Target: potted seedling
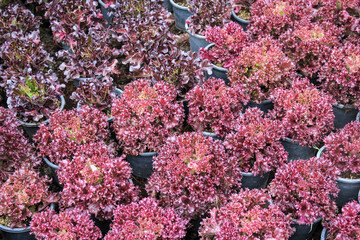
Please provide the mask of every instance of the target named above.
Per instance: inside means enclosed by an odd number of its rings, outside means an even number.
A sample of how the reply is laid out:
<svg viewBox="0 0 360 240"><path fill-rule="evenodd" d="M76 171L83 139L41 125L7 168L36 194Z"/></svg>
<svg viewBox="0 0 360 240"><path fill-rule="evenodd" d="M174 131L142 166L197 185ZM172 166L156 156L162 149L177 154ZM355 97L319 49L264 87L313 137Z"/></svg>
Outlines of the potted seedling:
<svg viewBox="0 0 360 240"><path fill-rule="evenodd" d="M114 86L112 79L108 80L101 78L90 78L85 81L80 81L79 85L76 90L76 91L71 94L71 99L78 101L77 108L80 109L82 105L87 105L91 107L95 108L101 111L106 114L108 122L111 122L113 118L111 115L111 103L115 97L121 97L122 91Z"/></svg>
<svg viewBox="0 0 360 240"><path fill-rule="evenodd" d="M329 222L324 223L325 227L322 232L321 236L321 240L338 240L342 239L353 240L357 240L359 236L360 222L360 202L352 201L343 206L341 213Z"/></svg>
<svg viewBox="0 0 360 240"><path fill-rule="evenodd" d="M242 49L238 57L232 61L229 67L228 77L231 85L240 93L242 101L244 105L251 103L260 104L269 99L274 90L279 87L288 88L291 83L291 77L294 72L294 66L292 62L282 51L278 43L269 37L266 37L252 43Z"/></svg>
<svg viewBox="0 0 360 240"><path fill-rule="evenodd" d="M57 179L56 171L59 167L60 161L64 159L71 159L76 151L81 145L91 142L108 142L110 135L109 126L106 115L98 110L85 105L78 110L72 110L60 112L56 111L51 117L48 125L42 124L34 139L37 144L38 155L44 158L44 161L51 167L55 181L58 182Z"/></svg>
<svg viewBox="0 0 360 240"><path fill-rule="evenodd" d="M137 239L141 240L150 239L170 239L179 240L186 236L186 226L189 222L187 220L183 219L177 214L173 208L162 208L154 198L147 197L136 203L132 203L128 205L120 205L115 211L114 221L111 226L111 229L104 239L107 240L116 240Z"/></svg>
<svg viewBox="0 0 360 240"><path fill-rule="evenodd" d="M325 145L318 153L318 157L322 156L332 162L341 172L337 179L337 184L340 190L338 197L336 200L339 206L344 206L348 202L357 199L360 188L360 166L359 168L360 159L359 155L360 149L360 122L354 121L344 126L344 128L332 133L324 139Z"/></svg>
<svg viewBox="0 0 360 240"><path fill-rule="evenodd" d="M156 155L156 151L165 143L166 138L173 136L181 129L184 118L184 114L183 103L176 101L177 92L174 86L164 81L155 83L153 86L150 81L143 79L139 79L126 85L121 98L118 98L113 101L111 113L114 117L113 126L118 141L120 146L127 155L127 159L130 163L134 174L139 177L146 178L150 176L152 171L152 157Z"/></svg>
<svg viewBox="0 0 360 240"><path fill-rule="evenodd" d="M71 45L69 50L61 50L57 53L57 57L66 60L59 66L60 70L64 70L65 80L66 81L73 78L75 86L78 86L80 81L83 81L89 78L98 77L109 79L111 74L117 74L119 73L116 67L118 61L116 57L120 52L109 45L110 38L109 33L102 30L102 25L96 25L88 30L88 33L83 32L79 32L77 36L77 41Z"/></svg>
<svg viewBox="0 0 360 240"><path fill-rule="evenodd" d="M211 133L220 138L224 138L226 134L232 130L234 126L234 122L241 113L242 105L238 100L236 91L232 88L226 85L222 79L210 78L201 86L195 86L186 96L186 100L188 101L189 113L187 122L192 126L195 131Z"/></svg>
<svg viewBox="0 0 360 240"><path fill-rule="evenodd" d="M282 143L289 154L288 160L307 159L316 155L316 148L321 147L323 138L333 130L333 123L334 115L332 111L332 104L333 100L330 96L319 90L305 78L301 79L295 79L290 89L277 88L271 96L271 99L274 103L274 109L269 112L269 116L273 119L281 120L281 124L285 131L285 137Z"/></svg>
<svg viewBox="0 0 360 240"><path fill-rule="evenodd" d="M270 171L274 171L278 168L284 165L287 161L287 154L280 142L280 140L284 135L284 131L281 127L278 121L274 121L267 118L263 118L263 112L257 108L248 108L235 122L234 127L234 131L226 135L224 143L226 149L230 156L234 156L237 160L237 164L240 168L243 176L242 181L242 187L251 189L256 188L263 188L266 186Z"/></svg>
<svg viewBox="0 0 360 240"><path fill-rule="evenodd" d="M210 217L206 218L201 222L200 235L204 240L209 239L241 239L245 236L249 239L268 239L287 240L293 232L293 230L290 225L290 218L283 213L278 206L272 204L272 200L269 194L264 190L253 189L253 190L245 189L247 190L240 190L240 192L231 196L229 202L225 205L219 208L213 208L210 212Z"/></svg>
<svg viewBox="0 0 360 240"><path fill-rule="evenodd" d="M348 123L356 119L355 118L360 106L359 97L360 99L360 90L359 92L360 85L358 80L360 75L360 60L359 56L360 52L360 45L356 45L352 43L348 42L342 46L334 48L322 67L318 77L321 81L321 85L325 91L333 96L336 102L333 106L333 110L335 115L334 124L336 129L343 128Z"/></svg>
<svg viewBox="0 0 360 240"><path fill-rule="evenodd" d="M290 162L277 170L275 177L270 184L268 188L269 192L274 200L274 204L278 206L285 214L289 214L293 220L296 231L290 239L310 239L321 219L328 221L334 217L337 209L333 197L337 197L338 189L335 182L337 172L330 162L323 158L316 158L314 157L308 160L299 160Z"/></svg>
<svg viewBox="0 0 360 240"><path fill-rule="evenodd" d="M48 209L39 213L35 214L32 219L30 226L32 232L37 239L90 239L97 240L101 238L101 233L98 227L95 226L93 221L90 219L90 215L88 211L77 208L70 208L61 211L57 213L52 209Z"/></svg>
<svg viewBox="0 0 360 240"><path fill-rule="evenodd" d="M154 159L154 171L148 182L146 189L149 195L159 200L160 206L167 208L173 207L180 216L189 219L196 219L204 215L210 208L223 203L240 185L241 177L240 170L237 164L237 159L226 154L225 149L221 141L209 137L205 137L200 133L190 132L186 132L176 137L168 138L167 142L159 149L158 154Z"/></svg>
<svg viewBox="0 0 360 240"><path fill-rule="evenodd" d="M58 172L59 181L64 186L61 195L60 207L65 208L78 207L89 212L95 219L109 224L109 220L113 218L115 209L121 204L129 204L133 201L138 201L138 190L129 179L131 176L131 169L129 165L125 160L125 156L116 157L106 144L99 142L89 142L89 143L79 146L72 159L65 159L60 162Z"/></svg>
<svg viewBox="0 0 360 240"><path fill-rule="evenodd" d="M34 170L28 165L24 164L22 167L15 171L3 185L0 190L0 229L4 238L10 240L22 239L27 240L33 239L30 235L30 229L29 224L34 214L43 210L52 202L56 202L57 200L55 193L50 192L48 184L50 180L46 177L40 177L39 173Z"/></svg>

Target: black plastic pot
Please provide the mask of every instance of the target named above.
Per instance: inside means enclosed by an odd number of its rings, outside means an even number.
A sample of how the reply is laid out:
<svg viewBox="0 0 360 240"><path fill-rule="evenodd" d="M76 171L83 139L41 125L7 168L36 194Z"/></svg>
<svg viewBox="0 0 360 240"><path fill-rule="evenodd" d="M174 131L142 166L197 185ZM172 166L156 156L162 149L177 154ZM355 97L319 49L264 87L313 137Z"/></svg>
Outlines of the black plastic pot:
<svg viewBox="0 0 360 240"><path fill-rule="evenodd" d="M19 120L22 125L22 126L27 134L30 140L31 139L34 137L32 136L36 134L36 133L39 128L40 125L44 123L48 123L49 121L49 119L46 120L39 123L28 123L21 120ZM61 112L64 108L65 104L65 100L63 96L61 94L60 99L61 103L60 110Z"/></svg>
<svg viewBox="0 0 360 240"><path fill-rule="evenodd" d="M324 228L323 227L321 234L321 240L326 240L327 232L328 231Z"/></svg>
<svg viewBox="0 0 360 240"><path fill-rule="evenodd" d="M288 161L291 161L301 159L305 159L303 160L309 159L312 157L316 156L316 154L317 150L314 148L306 146L302 146L295 142L291 139L286 137L285 139L280 141L284 148L288 153Z"/></svg>
<svg viewBox="0 0 360 240"><path fill-rule="evenodd" d="M228 70L226 68L215 66L217 65L212 64L212 74L207 74L209 73L205 72L205 78L206 80L212 77L224 80L225 84L229 86L229 81L227 77ZM212 43L208 45L204 48L207 50L215 45L215 43Z"/></svg>
<svg viewBox="0 0 360 240"><path fill-rule="evenodd" d="M259 104L254 103L253 101L248 101L250 102L246 105L245 105L243 110L244 112L247 108L256 107L263 111L265 113L266 113L274 108L274 105L272 101L268 100L265 100Z"/></svg>
<svg viewBox="0 0 360 240"><path fill-rule="evenodd" d="M344 206L347 203L354 200L358 200L360 188L360 179L348 179L339 177L336 181L336 183L339 189L339 191L338 195L336 199L336 203L340 208ZM320 149L317 153L316 157L319 158L325 150L325 146L324 146L320 148Z"/></svg>
<svg viewBox="0 0 360 240"><path fill-rule="evenodd" d="M195 52L199 52L200 47L201 48L204 48L210 44L209 42L205 40L205 36L200 35L196 34L192 35L188 29L188 25L186 24L185 23L185 28L188 34L189 34L189 38L191 51Z"/></svg>
<svg viewBox="0 0 360 240"><path fill-rule="evenodd" d="M318 218L312 225L308 225L302 224L300 225L295 222L294 224L291 224L291 227L295 227L296 228L295 233L288 239L291 240L303 240L310 239L313 235L322 218Z"/></svg>
<svg viewBox="0 0 360 240"><path fill-rule="evenodd" d="M101 221L93 216L91 216L91 218L94 222L95 226L97 226L100 230L103 236L104 236L108 233L110 229L110 224L113 222L110 220L103 220Z"/></svg>
<svg viewBox="0 0 360 240"><path fill-rule="evenodd" d="M0 223L0 228L1 234L4 240L34 240L36 239L35 236L30 234L31 230L30 227L24 228L12 228L14 229L1 225Z"/></svg>
<svg viewBox="0 0 360 240"><path fill-rule="evenodd" d="M193 15L189 10L189 8L188 7L184 7L177 4L172 0L169 0L172 7L174 19L175 19L175 24L178 29L184 32L186 31L185 26L185 22L187 18Z"/></svg>
<svg viewBox="0 0 360 240"><path fill-rule="evenodd" d="M153 159L153 157L157 155L157 153L155 152L145 152L147 153L143 153L136 156L127 154L127 160L130 164L130 166L132 169L132 173L136 176L142 178L149 178L151 175L153 171L152 165Z"/></svg>
<svg viewBox="0 0 360 240"><path fill-rule="evenodd" d="M29 233L31 232L30 226L25 228L11 228L0 224L0 232L4 240L36 240L35 235ZM55 206L52 202L50 205L51 210L55 208Z"/></svg>
<svg viewBox="0 0 360 240"><path fill-rule="evenodd" d="M121 96L123 92L121 89L115 88L115 90L113 91L117 97L121 97ZM107 122L111 123L113 121L114 117L112 116L106 120ZM77 110L79 110L82 104L83 103L79 101L77 104Z"/></svg>
<svg viewBox="0 0 360 240"><path fill-rule="evenodd" d="M164 0L163 3L164 8L170 12L173 12L172 6L170 2L170 0Z"/></svg>
<svg viewBox="0 0 360 240"><path fill-rule="evenodd" d="M113 18L114 16L109 12L107 8L105 8L106 4L101 0L98 0L101 10L102 14L103 14L103 18L109 23L107 24L111 24L113 20ZM110 8L108 7L113 8L116 6L114 5L110 5L110 6L107 7Z"/></svg>
<svg viewBox="0 0 360 240"><path fill-rule="evenodd" d="M354 200L358 200L358 195L360 188L360 179L348 179L339 177L336 181L336 183L340 190L336 199L336 202L339 207L342 207L347 203Z"/></svg>
<svg viewBox="0 0 360 240"><path fill-rule="evenodd" d="M241 186L243 189L247 188L251 190L252 189L261 189L266 187L270 172L268 172L263 175L259 175L255 176L251 173L241 172L242 175Z"/></svg>
<svg viewBox="0 0 360 240"><path fill-rule="evenodd" d="M43 157L43 159L45 162L51 169L52 176L54 184L56 184L58 186L62 187L62 186L59 181L58 176L56 172L59 168L59 166L55 164L54 164L51 162L45 157Z"/></svg>
<svg viewBox="0 0 360 240"><path fill-rule="evenodd" d="M249 21L247 20L245 20L237 16L235 12L233 10L231 14L231 19L232 21L237 23L243 27L244 31L248 30L247 29L247 25L248 27Z"/></svg>
<svg viewBox="0 0 360 240"><path fill-rule="evenodd" d="M210 137L214 139L215 140L224 140L222 139L215 134L216 133L203 131L203 133L202 133L204 137Z"/></svg>
<svg viewBox="0 0 360 240"><path fill-rule="evenodd" d="M335 116L334 121L334 125L335 129L339 129L343 128L346 124L352 121L356 120L357 115L359 111L358 110L358 109L353 106L335 105L333 105L333 112Z"/></svg>

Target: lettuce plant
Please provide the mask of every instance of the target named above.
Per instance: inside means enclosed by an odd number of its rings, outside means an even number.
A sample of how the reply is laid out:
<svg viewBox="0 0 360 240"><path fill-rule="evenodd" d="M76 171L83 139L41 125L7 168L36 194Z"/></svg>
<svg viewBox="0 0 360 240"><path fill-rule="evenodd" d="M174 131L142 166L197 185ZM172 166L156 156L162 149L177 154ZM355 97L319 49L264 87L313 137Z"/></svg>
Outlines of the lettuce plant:
<svg viewBox="0 0 360 240"><path fill-rule="evenodd" d="M339 0L335 2L330 0L323 0L318 8L316 12L316 17L317 21L322 22L331 22L335 24L340 27L343 31L343 36L345 37L354 36L359 37L360 33L359 23L360 15L360 9L359 11L360 3L356 0Z"/></svg>
<svg viewBox="0 0 360 240"><path fill-rule="evenodd" d="M91 27L100 24L105 24L105 21L99 9L97 9L98 1L86 0L62 0L60 1L46 1L43 7L45 11L45 18L48 18L50 22L50 26L53 33L54 41L64 43L72 47L75 45L83 44L79 39L83 33L87 33Z"/></svg>
<svg viewBox="0 0 360 240"><path fill-rule="evenodd" d="M284 131L278 121L274 121L267 118L263 118L263 112L257 108L249 108L235 121L234 128L234 132L227 134L224 143L226 149L231 156L235 156L237 159L237 164L243 172L250 172L256 175L262 175L267 172L273 171L282 166L287 162L287 154L280 142L280 140L284 135Z"/></svg>
<svg viewBox="0 0 360 240"><path fill-rule="evenodd" d="M277 170L275 177L268 187L270 193L274 200L274 203L286 214L290 214L293 219L299 224L304 224L311 225L318 217L322 217L324 221L331 219L335 216L336 208L336 204L333 197L336 197L339 190L336 185L335 181L337 172L329 161L324 158L316 158L314 157L308 160L300 160L292 161Z"/></svg>
<svg viewBox="0 0 360 240"><path fill-rule="evenodd" d="M196 131L205 131L214 132L217 136L223 137L233 129L235 119L240 115L242 109L242 105L238 100L237 93L233 88L226 86L225 82L222 79L210 78L201 86L196 86L186 94L186 99L188 102L189 111L188 122Z"/></svg>
<svg viewBox="0 0 360 240"><path fill-rule="evenodd" d="M53 58L50 55L45 49L45 45L41 43L39 33L34 31L23 37L16 37L7 39L4 44L0 45L0 56L4 62L3 64L7 67L6 72L1 74L4 79L8 79L16 73L21 73L22 76L24 76L24 70L27 73L32 72L36 74L38 72L48 72L52 67Z"/></svg>
<svg viewBox="0 0 360 240"><path fill-rule="evenodd" d="M218 240L237 239L267 239L288 240L294 230L290 227L291 221L276 205L272 204L272 200L269 194L264 190L253 189L253 190L245 189L247 190L240 190L240 192L231 196L229 202L221 208L213 208L210 212L210 217L205 219L201 222L200 235L203 239L214 239Z"/></svg>
<svg viewBox="0 0 360 240"><path fill-rule="evenodd" d="M90 28L88 33L79 32L77 42L71 45L70 46L70 50L61 50L57 53L57 57L67 60L58 67L64 71L65 80L76 78L89 78L97 76L101 76L107 78L109 78L111 74L115 74L119 73L116 67L118 61L115 57L120 53L109 45L109 35L99 24L97 26Z"/></svg>
<svg viewBox="0 0 360 240"><path fill-rule="evenodd" d="M322 156L332 162L341 172L343 176L350 176L351 174L355 174L360 173L360 165L359 167L360 159L359 155L360 151L360 122L353 121L347 124L344 128L339 130L336 132L329 135L324 139L325 145L325 150Z"/></svg>
<svg viewBox="0 0 360 240"><path fill-rule="evenodd" d="M32 219L30 227L32 232L36 237L38 239L75 239L82 240L91 239L96 240L101 238L101 233L98 227L95 226L93 221L89 218L91 217L88 211L85 211L78 208L69 208L71 209L66 209L57 213L52 209L48 209L39 213L35 214Z"/></svg>
<svg viewBox="0 0 360 240"><path fill-rule="evenodd" d="M42 210L50 203L57 200L55 194L48 191L48 187L49 179L45 177L40 177L38 172L36 172L27 165L23 165L22 167L15 171L3 185L0 190L0 216L6 223L2 225L8 226L12 228L17 227L24 227L28 226L31 219L35 213Z"/></svg>
<svg viewBox="0 0 360 240"><path fill-rule="evenodd" d="M149 80L139 79L126 85L121 98L114 99L111 112L114 117L113 124L114 129L121 146L126 154L137 155L149 151L156 151L165 141L167 137L172 136L182 127L184 116L183 104L176 101L176 90L174 86L166 82L157 82L152 86Z"/></svg>
<svg viewBox="0 0 360 240"><path fill-rule="evenodd" d="M360 100L359 102L360 94L360 84L358 80L360 77L360 44L356 45L349 42L342 45L344 46L334 48L322 67L318 77L322 80L322 86L325 91L333 96L338 104L353 104L360 109Z"/></svg>
<svg viewBox="0 0 360 240"><path fill-rule="evenodd" d="M230 4L226 1L220 0L209 0L205 1L201 0L188 0L187 2L189 5L189 11L194 14L185 21L188 25L190 33L194 35L194 34L203 35L205 34L205 30L209 27L216 27L214 26L222 27L228 22L230 22L231 12L231 8Z"/></svg>
<svg viewBox="0 0 360 240"><path fill-rule="evenodd" d="M153 164L154 171L149 180L146 189L150 196L155 197L160 201L160 205L165 208L172 207L183 217L189 219L194 219L206 213L212 207L225 202L231 193L235 193L235 188L241 186L241 174L235 157L231 157L226 153L221 141L208 137L204 137L201 133L187 132L176 137L168 138L167 142L158 150L158 156L154 157Z"/></svg>
<svg viewBox="0 0 360 240"><path fill-rule="evenodd" d="M106 79L90 78L85 81L81 81L75 92L72 92L71 99L75 100L81 103L98 109L110 115L111 104L113 99L116 97L114 92L115 88L113 84L112 78L108 80Z"/></svg>
<svg viewBox="0 0 360 240"><path fill-rule="evenodd" d="M205 80L205 71L209 72L211 70L211 66L208 61L200 59L198 53L189 51L188 53L178 49L175 49L169 53L160 53L152 58L149 65L149 68L151 72L152 80L156 82L165 81L175 86L179 97L183 97L188 91L197 85L201 85Z"/></svg>
<svg viewBox="0 0 360 240"><path fill-rule="evenodd" d="M48 125L42 124L36 135L35 134L34 139L37 144L37 149L40 156L50 158L51 163L58 164L62 159L71 158L80 145L91 142L106 141L110 135L108 122L106 121L107 117L105 114L94 108L91 108L86 105L77 110L63 111L62 112L56 111L51 116Z"/></svg>
<svg viewBox="0 0 360 240"><path fill-rule="evenodd" d="M37 165L39 162L36 158L34 149L32 144L23 136L23 132L19 129L20 123L17 119L15 114L11 111L0 106L0 173L0 187L7 180L11 173L12 173L21 166L22 163L26 162L35 165Z"/></svg>
<svg viewBox="0 0 360 240"><path fill-rule="evenodd" d="M151 59L155 58L160 54L166 54L176 46L175 39L169 28L170 25L169 14L158 1L152 0L135 1L127 0L116 4L112 29L112 36L121 46L120 52L124 57L122 64L128 64L129 70L133 75L138 76L146 75L150 73L148 66Z"/></svg>
<svg viewBox="0 0 360 240"><path fill-rule="evenodd" d="M212 63L220 67L228 68L233 60L239 56L243 48L249 44L250 38L248 34L244 32L242 27L238 24L234 22L226 23L222 28L217 26L213 27L208 27L205 32L206 41L211 43L215 43L215 45L209 49L200 48L200 54L203 59L208 59Z"/></svg>
<svg viewBox="0 0 360 240"><path fill-rule="evenodd" d="M0 45L4 42L9 40L9 38L18 38L23 37L34 32L39 35L40 17L36 17L27 9L23 7L19 4L13 4L0 9Z"/></svg>
<svg viewBox="0 0 360 240"><path fill-rule="evenodd" d="M280 37L280 41L282 42L285 54L296 64L296 70L306 77L316 77L324 63L326 63L331 55L331 50L334 46L338 46L341 32L339 28L330 23L320 25L318 24L310 23L307 25L303 25L294 30L289 30Z"/></svg>
<svg viewBox="0 0 360 240"><path fill-rule="evenodd" d="M281 123L285 130L285 136L289 138L303 146L318 146L326 135L334 128L334 115L332 111L332 104L333 100L330 96L319 90L306 79L295 79L290 89L277 88L271 96L271 98L274 103L274 109L269 112L269 116L273 119L277 119L281 121Z"/></svg>
<svg viewBox="0 0 360 240"><path fill-rule="evenodd" d="M108 220L112 218L116 207L120 204L128 204L134 201L138 200L138 190L129 180L131 176L131 169L128 162L125 161L125 155L116 158L106 145L100 142L90 142L79 146L72 159L66 159L61 161L57 172L60 183L64 185L63 191L61 193L61 205L65 207L78 207L87 210L99 220Z"/></svg>
<svg viewBox="0 0 360 240"><path fill-rule="evenodd" d="M186 236L186 226L188 221L183 219L175 212L173 208L167 208L165 209L159 206L157 202L154 198L146 198L137 203L132 203L129 205L121 205L116 209L114 219L109 233L105 236L104 240L116 240L137 239L142 240L149 239L154 240L158 239L171 240L179 240Z"/></svg>
<svg viewBox="0 0 360 240"><path fill-rule="evenodd" d="M355 240L359 238L360 220L360 203L356 202L357 201L353 201L348 203L342 208L342 212L329 222L324 224L327 230L327 234L326 239L329 240L340 240L344 239L351 240Z"/></svg>
<svg viewBox="0 0 360 240"><path fill-rule="evenodd" d="M311 21L314 10L313 5L313 1L301 0L290 0L286 1L282 0L276 0L272 1L264 0L258 0L252 5L251 12L251 16L252 16L249 20L249 25L247 29L250 34L255 38L262 37L267 35L271 35L272 37L277 38L282 34L288 30L293 30L302 25L307 24Z"/></svg>
<svg viewBox="0 0 360 240"><path fill-rule="evenodd" d="M258 104L267 99L268 99L274 90L279 87L289 87L291 82L290 77L294 70L294 66L292 62L282 51L279 45L269 37L257 41L243 48L238 57L230 64L229 68L228 77L232 85L240 93L242 102L246 105L250 99L251 100Z"/></svg>
<svg viewBox="0 0 360 240"><path fill-rule="evenodd" d="M7 97L7 104L10 109L15 112L20 119L27 122L39 122L48 119L51 113L61 106L60 97L61 94L60 89L64 86L58 83L58 79L55 74L51 72L47 73L40 72L27 74L25 70L20 73L13 73L4 86ZM11 72L7 73L11 75Z"/></svg>

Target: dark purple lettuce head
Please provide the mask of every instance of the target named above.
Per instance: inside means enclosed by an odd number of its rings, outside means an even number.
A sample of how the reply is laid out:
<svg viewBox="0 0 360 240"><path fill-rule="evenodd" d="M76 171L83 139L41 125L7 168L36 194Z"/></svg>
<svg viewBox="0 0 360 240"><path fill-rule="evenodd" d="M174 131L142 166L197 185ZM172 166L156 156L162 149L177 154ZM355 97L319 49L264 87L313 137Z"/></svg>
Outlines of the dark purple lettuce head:
<svg viewBox="0 0 360 240"><path fill-rule="evenodd" d="M192 52L185 52L181 50L176 49L169 54L160 54L152 59L149 65L149 68L151 72L153 81L157 82L160 81L165 81L175 86L177 90L179 97L184 97L185 94L196 85L201 85L205 80L205 71L210 72L212 67L208 61L200 59L198 53Z"/></svg>
<svg viewBox="0 0 360 240"><path fill-rule="evenodd" d="M118 4L115 13L114 23L112 29L112 36L118 43L122 44L120 51L124 58L122 62L124 64L128 64L130 72L136 76L150 75L149 65L150 61L155 58L160 54L168 54L176 45L175 39L169 28L171 22L169 17L169 13L156 1L150 0L146 1L128 1Z"/></svg>
<svg viewBox="0 0 360 240"><path fill-rule="evenodd" d="M88 33L79 32L77 41L70 45L70 50L62 50L57 53L58 57L65 60L59 67L64 73L66 81L75 78L89 78L97 76L102 76L108 79L110 75L118 73L116 66L118 62L116 58L119 52L109 45L109 33L100 25L96 25L96 27L90 28Z"/></svg>
<svg viewBox="0 0 360 240"><path fill-rule="evenodd" d="M39 31L40 21L41 17L35 17L31 12L31 11L18 4L12 4L14 5L9 5L3 8L0 8L0 45L4 42L9 40L9 38L16 38L23 37L36 31L39 35Z"/></svg>
<svg viewBox="0 0 360 240"><path fill-rule="evenodd" d="M5 43L0 46L0 56L4 62L3 64L7 69L9 71L18 73L29 72L36 72L40 71L45 72L49 70L53 64L53 59L50 55L45 49L45 45L41 43L39 33L34 31L24 36L16 38L9 38ZM1 76L5 79L11 78L12 74L9 76Z"/></svg>
<svg viewBox="0 0 360 240"><path fill-rule="evenodd" d="M71 46L77 42L80 33L87 33L90 28L98 24L105 25L106 21L103 19L103 15L101 13L100 8L97 8L98 4L98 1L88 0L63 0L61 1L48 1L45 5L45 18L49 19L52 32L54 37L54 41L64 43Z"/></svg>
<svg viewBox="0 0 360 240"><path fill-rule="evenodd" d="M205 30L209 27L213 27L217 26L222 27L228 22L230 22L231 12L232 8L228 1L222 0L188 0L189 10L193 15L186 20L189 30L191 34L205 35Z"/></svg>
<svg viewBox="0 0 360 240"><path fill-rule="evenodd" d="M7 180L11 173L12 173L21 166L22 163L26 162L31 164L36 165L40 162L36 158L34 149L32 144L29 143L28 139L24 137L23 132L19 127L21 125L16 117L15 113L8 109L0 107L0 171L0 187Z"/></svg>
<svg viewBox="0 0 360 240"><path fill-rule="evenodd" d="M38 122L43 121L49 118L51 113L61 106L60 96L61 94L60 89L65 86L58 83L58 80L55 74L50 71L47 73L42 72L32 73L28 73L25 71L17 73L8 71L8 77L4 87L6 91L8 107L16 113L18 118L27 122Z"/></svg>
<svg viewBox="0 0 360 240"><path fill-rule="evenodd" d="M71 98L76 101L81 105L85 104L98 109L104 112L110 117L110 112L112 100L117 96L114 92L115 88L112 79L108 80L101 78L91 78L83 81L80 81L80 85L77 87L76 91L72 93Z"/></svg>
<svg viewBox="0 0 360 240"><path fill-rule="evenodd" d="M50 181L47 177L41 177L39 173L27 165L24 165L13 173L9 178L2 186L0 190L0 217L7 220L6 226L13 228L20 228L27 227L33 215L46 207L52 202L57 201L55 194L49 191L49 186L48 185Z"/></svg>

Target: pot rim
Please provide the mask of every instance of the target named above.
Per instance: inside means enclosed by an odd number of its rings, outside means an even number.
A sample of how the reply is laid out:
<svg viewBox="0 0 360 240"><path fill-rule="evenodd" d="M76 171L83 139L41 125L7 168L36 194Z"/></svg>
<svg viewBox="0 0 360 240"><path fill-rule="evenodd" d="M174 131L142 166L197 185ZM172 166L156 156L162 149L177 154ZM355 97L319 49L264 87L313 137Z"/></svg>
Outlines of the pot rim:
<svg viewBox="0 0 360 240"><path fill-rule="evenodd" d="M157 152L146 152L136 155L127 154L127 155L134 156L142 156L146 157L153 156L157 155Z"/></svg>
<svg viewBox="0 0 360 240"><path fill-rule="evenodd" d="M186 7L176 4L173 0L169 0L171 4L172 6L173 4L173 7L183 10L185 10L189 11L189 9L190 8ZM98 0L100 1L102 0Z"/></svg>
<svg viewBox="0 0 360 240"><path fill-rule="evenodd" d="M326 238L327 230L325 227L322 229L321 236L321 240L325 240Z"/></svg>
<svg viewBox="0 0 360 240"><path fill-rule="evenodd" d="M238 21L242 23L247 24L249 23L249 21L241 18L237 16L235 12L233 11L235 10L232 10L231 15Z"/></svg>
<svg viewBox="0 0 360 240"><path fill-rule="evenodd" d="M345 178L339 177L335 180L338 182L347 183L349 184L353 184L360 183L360 178L352 179ZM321 147L318 151L316 155L316 158L320 158L322 154L325 149L325 145Z"/></svg>
<svg viewBox="0 0 360 240"><path fill-rule="evenodd" d="M102 0L98 0L99 4L106 9L105 7L106 5ZM110 8L113 8L117 5L113 4L108 6L112 7Z"/></svg>
<svg viewBox="0 0 360 240"><path fill-rule="evenodd" d="M18 119L23 126L30 127L38 127L40 125L44 123L48 123L50 119L50 118L47 119L39 123L31 123L25 122L19 119ZM59 96L61 104L59 109L60 109L60 113L64 108L65 104L65 99L63 95L61 95Z"/></svg>
<svg viewBox="0 0 360 240"><path fill-rule="evenodd" d="M228 69L227 69L223 67L216 66L216 65L210 62L211 63L213 68L219 71L228 72ZM203 49L208 50L212 47L215 46L215 43L211 43L208 45Z"/></svg>
<svg viewBox="0 0 360 240"><path fill-rule="evenodd" d="M47 164L52 168L56 170L59 169L59 165L57 165L49 161L51 160L47 159L49 158L43 157L43 159L46 163Z"/></svg>
<svg viewBox="0 0 360 240"><path fill-rule="evenodd" d="M11 228L4 225L0 224L0 230L5 232L12 233L21 233L30 232L31 230L30 226L29 226L22 228ZM54 203L50 203L49 205L52 210L56 209L55 208Z"/></svg>
<svg viewBox="0 0 360 240"><path fill-rule="evenodd" d="M188 24L185 22L185 29L188 34L192 36L202 40L206 40L206 37L203 35L196 34L192 34L190 33ZM191 17L190 15L189 19Z"/></svg>

